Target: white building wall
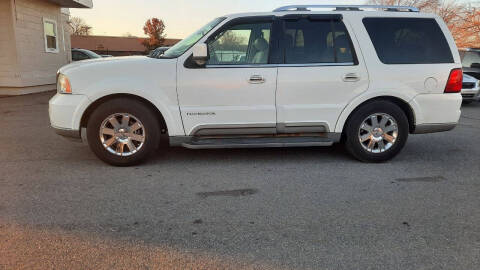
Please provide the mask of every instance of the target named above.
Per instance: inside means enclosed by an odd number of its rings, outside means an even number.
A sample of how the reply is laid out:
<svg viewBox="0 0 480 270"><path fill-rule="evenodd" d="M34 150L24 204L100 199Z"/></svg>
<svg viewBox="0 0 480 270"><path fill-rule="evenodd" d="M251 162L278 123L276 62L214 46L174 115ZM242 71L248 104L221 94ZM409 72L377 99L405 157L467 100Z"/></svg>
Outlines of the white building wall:
<svg viewBox="0 0 480 270"><path fill-rule="evenodd" d="M35 92L55 89L56 77L56 71L62 66L71 61L70 50L70 36L66 22L68 16L62 13L59 5L43 0L0 0L0 3L9 2L11 7L9 14L13 22L6 25L12 25L13 31L13 38L5 43L4 46L14 46L16 51L16 69L12 69L14 74L7 74L6 78L0 77L0 95L19 94ZM43 25L44 19L54 20L57 24L57 31L58 53L46 52L45 46L44 27ZM4 9L0 8L2 13Z"/></svg>
<svg viewBox="0 0 480 270"><path fill-rule="evenodd" d="M2 87L9 86L18 85L20 79L19 79L17 71L17 58L15 38L14 31L14 21L12 9L12 0L0 0L0 90Z"/></svg>

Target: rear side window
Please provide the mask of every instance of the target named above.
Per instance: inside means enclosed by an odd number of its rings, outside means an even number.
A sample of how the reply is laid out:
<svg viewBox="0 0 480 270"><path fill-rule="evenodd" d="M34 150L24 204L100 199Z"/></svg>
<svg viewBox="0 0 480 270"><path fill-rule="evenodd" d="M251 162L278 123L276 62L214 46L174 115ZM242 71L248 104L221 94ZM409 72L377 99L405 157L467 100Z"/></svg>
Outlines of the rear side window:
<svg viewBox="0 0 480 270"><path fill-rule="evenodd" d="M385 64L425 64L448 63L454 63L453 56L447 41L442 31L434 19L412 18L364 18L363 22L370 37L380 60Z"/></svg>
<svg viewBox="0 0 480 270"><path fill-rule="evenodd" d="M343 22L336 20L313 20L306 18L302 18L297 20L285 20L283 40L284 54L284 64L302 64L325 63L347 63L354 64L355 60L354 54L348 33Z"/></svg>

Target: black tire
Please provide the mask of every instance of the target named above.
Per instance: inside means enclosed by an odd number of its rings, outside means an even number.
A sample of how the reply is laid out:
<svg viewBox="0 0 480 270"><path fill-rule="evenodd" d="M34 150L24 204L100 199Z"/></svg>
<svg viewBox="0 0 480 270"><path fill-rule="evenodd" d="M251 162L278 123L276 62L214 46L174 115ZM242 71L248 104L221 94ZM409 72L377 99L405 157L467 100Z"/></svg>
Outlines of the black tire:
<svg viewBox="0 0 480 270"><path fill-rule="evenodd" d="M160 137L160 125L155 113L149 106L137 100L129 98L117 98L105 102L96 108L90 116L87 126L87 139L91 149L102 161L115 166L132 166L140 163L158 148ZM104 146L100 138L100 129L103 123L108 117L120 113L126 113L133 116L141 122L143 127L142 132L144 139L143 144L138 151L128 156L122 156L116 155L108 151Z"/></svg>
<svg viewBox="0 0 480 270"><path fill-rule="evenodd" d="M409 125L408 118L400 107L393 103L388 101L378 100L380 101L373 101L363 105L352 114L345 127L346 129L346 140L345 145L348 151L357 159L364 162L373 162L375 163L388 161L400 153L406 143L409 133ZM359 137L360 127L366 118L375 114L386 114L394 119L398 128L398 135L394 143L390 147L383 152L377 153L367 151L362 144Z"/></svg>
<svg viewBox="0 0 480 270"><path fill-rule="evenodd" d="M462 103L463 105L467 105L472 103L472 101L470 100L463 100Z"/></svg>

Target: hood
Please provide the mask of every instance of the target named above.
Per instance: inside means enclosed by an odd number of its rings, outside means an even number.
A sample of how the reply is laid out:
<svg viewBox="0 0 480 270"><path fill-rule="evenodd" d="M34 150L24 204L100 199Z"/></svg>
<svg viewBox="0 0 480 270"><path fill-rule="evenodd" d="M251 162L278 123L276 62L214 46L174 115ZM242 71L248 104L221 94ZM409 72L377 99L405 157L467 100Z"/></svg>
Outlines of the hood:
<svg viewBox="0 0 480 270"><path fill-rule="evenodd" d="M157 59L153 59L146 56L125 56L121 57L105 57L85 60L73 62L60 68L59 72L63 74L67 73L79 68L83 68L92 67L100 65L121 65L131 63L136 63L144 61L159 60Z"/></svg>

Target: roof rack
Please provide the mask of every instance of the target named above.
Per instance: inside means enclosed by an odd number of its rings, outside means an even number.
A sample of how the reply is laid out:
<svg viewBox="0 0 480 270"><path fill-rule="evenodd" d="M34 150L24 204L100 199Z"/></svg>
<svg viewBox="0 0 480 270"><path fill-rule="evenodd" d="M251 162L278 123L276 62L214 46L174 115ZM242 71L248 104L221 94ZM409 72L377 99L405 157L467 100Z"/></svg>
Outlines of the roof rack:
<svg viewBox="0 0 480 270"><path fill-rule="evenodd" d="M419 12L418 8L410 6L400 6L378 5L288 5L290 6L285 6L277 8L272 12L293 11L310 11L311 8L322 9L326 8L331 9L338 11L360 11L363 9L375 9L387 11L395 11L397 12L402 11L415 12Z"/></svg>

